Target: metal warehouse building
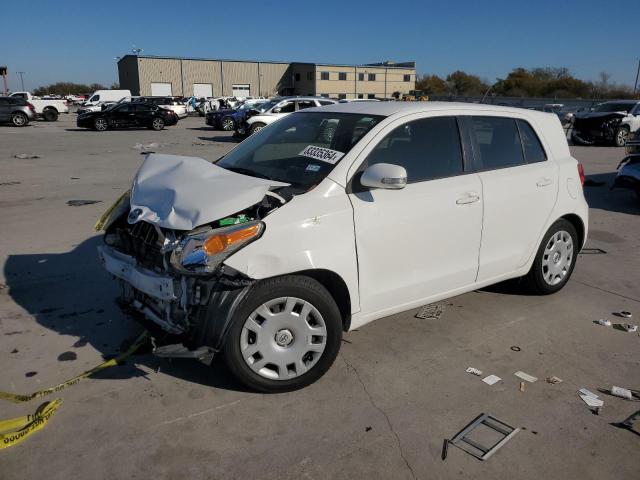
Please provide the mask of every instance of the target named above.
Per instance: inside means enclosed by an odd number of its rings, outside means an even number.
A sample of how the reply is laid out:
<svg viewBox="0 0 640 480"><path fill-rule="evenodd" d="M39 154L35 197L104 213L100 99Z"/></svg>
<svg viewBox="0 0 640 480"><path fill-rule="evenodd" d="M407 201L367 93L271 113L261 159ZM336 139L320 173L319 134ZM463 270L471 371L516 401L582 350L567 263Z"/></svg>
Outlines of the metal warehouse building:
<svg viewBox="0 0 640 480"><path fill-rule="evenodd" d="M249 61L126 55L118 61L119 82L121 88L131 90L133 95L217 97L226 96L316 95L338 98L391 98L395 92L407 93L415 88L416 75L415 62L394 63L390 62L360 65L351 65Z"/></svg>

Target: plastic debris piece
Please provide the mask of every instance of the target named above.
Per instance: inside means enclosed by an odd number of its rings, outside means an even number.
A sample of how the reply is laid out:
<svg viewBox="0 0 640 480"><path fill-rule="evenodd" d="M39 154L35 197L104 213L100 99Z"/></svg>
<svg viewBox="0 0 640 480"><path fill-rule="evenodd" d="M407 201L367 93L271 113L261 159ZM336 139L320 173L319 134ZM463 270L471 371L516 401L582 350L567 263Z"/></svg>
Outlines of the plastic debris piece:
<svg viewBox="0 0 640 480"><path fill-rule="evenodd" d="M101 203L101 201L97 200L71 200L67 201L67 206L80 206Z"/></svg>
<svg viewBox="0 0 640 480"><path fill-rule="evenodd" d="M612 325L611 321L609 320L604 319L600 319L596 321L596 323L603 326L607 326L608 327Z"/></svg>
<svg viewBox="0 0 640 480"><path fill-rule="evenodd" d="M489 385L493 385L498 382L502 380L501 378L495 375L490 375L486 377L481 380Z"/></svg>
<svg viewBox="0 0 640 480"><path fill-rule="evenodd" d="M515 352L520 352L521 350L522 349L518 346L514 346L516 345L512 346L511 345L510 349Z"/></svg>
<svg viewBox="0 0 640 480"><path fill-rule="evenodd" d="M611 390L611 394L618 397L630 400L634 399L633 398L631 390L625 388L614 386L612 386Z"/></svg>
<svg viewBox="0 0 640 480"><path fill-rule="evenodd" d="M577 391L580 397L589 407L598 408L602 407L604 405L604 401L600 399L597 395L590 391L585 388L583 388Z"/></svg>
<svg viewBox="0 0 640 480"><path fill-rule="evenodd" d="M37 155L29 154L22 153L20 154L16 154L15 153L14 158L21 159L34 159L41 158Z"/></svg>
<svg viewBox="0 0 640 480"><path fill-rule="evenodd" d="M480 376L482 375L482 371L472 367L468 367L465 372L476 376Z"/></svg>
<svg viewBox="0 0 640 480"><path fill-rule="evenodd" d="M552 376L546 378L547 383L554 384L558 384L563 382L563 380L556 376Z"/></svg>
<svg viewBox="0 0 640 480"><path fill-rule="evenodd" d="M638 331L638 325L628 324L629 323L624 323L620 326L627 332L632 333Z"/></svg>
<svg viewBox="0 0 640 480"><path fill-rule="evenodd" d="M524 392L525 388L525 382L522 382L521 380L519 387L520 392Z"/></svg>
<svg viewBox="0 0 640 480"><path fill-rule="evenodd" d="M619 315L625 318L632 318L632 313L628 311L621 311Z"/></svg>
<svg viewBox="0 0 640 480"><path fill-rule="evenodd" d="M538 378L521 371L519 371L514 373L514 375L528 382L532 383L537 382Z"/></svg>

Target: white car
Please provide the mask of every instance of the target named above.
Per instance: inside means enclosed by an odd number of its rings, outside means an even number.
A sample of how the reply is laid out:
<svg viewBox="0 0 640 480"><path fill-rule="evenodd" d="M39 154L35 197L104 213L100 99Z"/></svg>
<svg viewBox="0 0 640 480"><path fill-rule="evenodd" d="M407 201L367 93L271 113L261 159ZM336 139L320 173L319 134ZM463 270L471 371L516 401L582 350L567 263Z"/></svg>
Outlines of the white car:
<svg viewBox="0 0 640 480"><path fill-rule="evenodd" d="M241 135L251 135L279 119L289 114L303 109L335 104L338 102L327 98L307 97L280 97L272 100L268 103L264 103L260 105L260 113L249 118L246 122L246 125L239 126L238 133Z"/></svg>
<svg viewBox="0 0 640 480"><path fill-rule="evenodd" d="M159 329L178 335L182 343L156 347L157 355L191 357L210 362L214 353L222 355L239 382L262 392L286 391L310 384L328 371L340 348L342 332L360 328L374 320L520 276L535 295L557 293L568 281L587 235L588 209L582 190L584 175L581 165L571 156L560 121L553 114L487 105L426 102L359 102L298 111L250 137L213 164L199 158L149 154L135 177L133 187L100 221L106 233L99 252L103 266L121 282L125 306L136 310Z"/></svg>

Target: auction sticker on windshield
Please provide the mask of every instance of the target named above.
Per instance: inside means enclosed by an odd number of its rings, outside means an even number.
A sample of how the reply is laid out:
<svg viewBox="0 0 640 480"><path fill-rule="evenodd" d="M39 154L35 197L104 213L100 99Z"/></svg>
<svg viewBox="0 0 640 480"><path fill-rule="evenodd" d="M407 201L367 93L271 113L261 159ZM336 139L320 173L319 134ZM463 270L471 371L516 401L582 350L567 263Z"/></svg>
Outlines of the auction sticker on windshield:
<svg viewBox="0 0 640 480"><path fill-rule="evenodd" d="M309 145L298 154L298 155L307 157L333 164L337 163L344 155L344 153L326 148L317 146Z"/></svg>

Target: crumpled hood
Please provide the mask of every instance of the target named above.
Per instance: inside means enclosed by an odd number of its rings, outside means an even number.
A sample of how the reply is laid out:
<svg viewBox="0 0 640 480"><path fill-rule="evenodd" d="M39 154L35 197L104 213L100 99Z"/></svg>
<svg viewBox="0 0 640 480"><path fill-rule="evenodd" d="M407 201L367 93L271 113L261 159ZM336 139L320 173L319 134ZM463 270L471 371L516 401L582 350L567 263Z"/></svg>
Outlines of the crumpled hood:
<svg viewBox="0 0 640 480"><path fill-rule="evenodd" d="M576 113L574 116L575 119L603 119L607 117L612 117L610 118L619 117L624 117L628 115L626 112L622 111L620 112L584 112Z"/></svg>
<svg viewBox="0 0 640 480"><path fill-rule="evenodd" d="M144 220L164 228L180 230L191 230L198 226L220 219L238 212L261 201L270 188L286 186L289 184L234 173L201 158L161 154L149 154L134 178L131 195L131 211L128 218L129 224Z"/></svg>

